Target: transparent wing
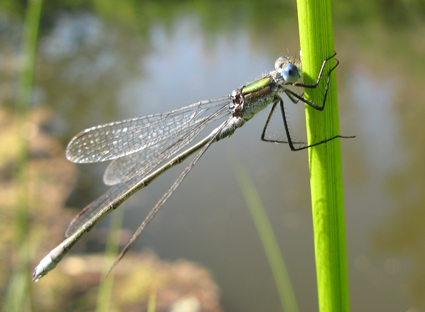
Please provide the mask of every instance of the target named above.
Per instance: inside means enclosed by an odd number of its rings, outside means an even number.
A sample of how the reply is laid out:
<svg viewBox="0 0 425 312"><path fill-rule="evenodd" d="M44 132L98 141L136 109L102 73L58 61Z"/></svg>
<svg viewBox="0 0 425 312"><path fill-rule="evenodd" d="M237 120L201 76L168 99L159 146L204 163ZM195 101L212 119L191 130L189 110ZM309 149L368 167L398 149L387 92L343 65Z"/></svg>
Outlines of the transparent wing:
<svg viewBox="0 0 425 312"><path fill-rule="evenodd" d="M183 129L171 137L163 140L154 145L150 146L132 154L122 157L116 159L111 162L104 173L103 180L106 185L114 185L121 182L125 179L129 178L133 175L139 174L145 167L149 165L149 160L153 158L161 151L165 150L173 145L190 131L194 124L189 124L191 125ZM187 145L191 140L186 142ZM183 144L180 149L184 147ZM174 153L178 151L177 149ZM197 121L201 122L202 120Z"/></svg>
<svg viewBox="0 0 425 312"><path fill-rule="evenodd" d="M206 112L212 109L223 106L231 101L231 96L226 96L196 102L171 111L124 120L94 127L85 130L75 136L69 143L66 150L66 156L68 160L77 163L90 163L111 160L133 153L156 144L165 138L170 137L205 116Z"/></svg>
<svg viewBox="0 0 425 312"><path fill-rule="evenodd" d="M65 234L68 237L74 233L88 221L92 219L96 214L100 213L103 208L107 206L113 207L117 207L127 198L143 186L136 187L142 179L166 159L175 153L194 139L207 125L213 121L227 116L231 113L226 102L221 108L196 123L196 125L182 135L174 144L159 152L155 152L155 157L146 161L138 168L129 174L129 177L121 183L115 185L101 196L84 208L71 222ZM162 172L152 177L152 179L160 175Z"/></svg>

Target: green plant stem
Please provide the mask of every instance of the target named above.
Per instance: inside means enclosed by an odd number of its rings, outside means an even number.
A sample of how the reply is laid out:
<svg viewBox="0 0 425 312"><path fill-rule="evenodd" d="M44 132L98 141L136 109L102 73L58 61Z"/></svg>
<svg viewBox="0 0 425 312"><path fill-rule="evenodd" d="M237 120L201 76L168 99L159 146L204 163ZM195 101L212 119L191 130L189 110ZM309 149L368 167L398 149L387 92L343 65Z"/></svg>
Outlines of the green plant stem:
<svg viewBox="0 0 425 312"><path fill-rule="evenodd" d="M147 312L155 312L156 306L156 290L154 289L153 288L150 292L148 302Z"/></svg>
<svg viewBox="0 0 425 312"><path fill-rule="evenodd" d="M234 162L234 171L243 195L249 209L258 233L271 269L281 301L283 311L288 312L298 312L299 310L292 284L281 252L276 238L273 232L273 230L255 186L244 165L239 160Z"/></svg>
<svg viewBox="0 0 425 312"><path fill-rule="evenodd" d="M28 131L29 113L31 102L31 97L34 75L35 59L37 47L38 28L40 20L41 10L42 4L41 0L29 1L24 23L24 31L22 44L21 71L19 79L16 108L16 113L19 123L18 129L20 137L18 144L20 145L19 158L16 163L16 183L18 190L15 221L16 232L17 255L15 265L10 280L5 301L3 307L5 311L21 311L26 309L30 309L30 301L29 286L30 280L29 267L28 220L28 139Z"/></svg>
<svg viewBox="0 0 425 312"><path fill-rule="evenodd" d="M24 23L23 46L21 60L21 69L17 94L16 113L19 123L18 131L20 136L19 145L19 158L16 163L17 164L15 177L18 190L15 222L16 228L15 232L16 238L16 243L18 247L16 260L9 284L5 301L3 307L5 311L15 311L30 310L30 300L29 285L30 281L29 264L28 221L28 140L29 135L28 130L29 114L33 82L38 33L42 4L42 0L33 0L28 2Z"/></svg>
<svg viewBox="0 0 425 312"><path fill-rule="evenodd" d="M106 246L104 262L103 266L103 270L97 298L96 312L107 312L112 310L111 307L115 271L112 271L109 275L108 279L108 273L115 259L118 254L120 243L120 231L122 227L123 219L123 209L117 209L111 217Z"/></svg>
<svg viewBox="0 0 425 312"><path fill-rule="evenodd" d="M340 139L336 139L329 142L309 149L310 178L313 219L319 306L320 312L344 312L349 311L349 301L345 229L343 192ZM330 0L297 0L303 75L305 83L314 83L323 60L334 54L331 8ZM308 140L310 144L332 137L339 134L339 127L336 80L335 75L332 73L326 107L322 113L307 106L306 113ZM306 89L305 94L307 98L320 105L323 100L323 84L315 90ZM325 70L326 74L335 63L333 58ZM326 79L322 79L324 84Z"/></svg>

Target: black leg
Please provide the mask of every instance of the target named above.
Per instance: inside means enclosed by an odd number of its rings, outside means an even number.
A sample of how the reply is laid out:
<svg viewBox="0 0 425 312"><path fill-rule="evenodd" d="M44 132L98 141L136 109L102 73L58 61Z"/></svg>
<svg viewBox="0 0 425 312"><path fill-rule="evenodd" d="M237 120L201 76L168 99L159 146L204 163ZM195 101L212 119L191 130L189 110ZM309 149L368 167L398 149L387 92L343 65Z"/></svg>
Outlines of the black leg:
<svg viewBox="0 0 425 312"><path fill-rule="evenodd" d="M319 106L310 101L304 99L304 97L288 89L285 89L285 93L289 96L294 103L301 101L313 108L319 111L323 111L326 102L328 90L329 88L330 78L331 74L339 64L339 60L336 60L336 64L328 73L327 77L327 81L325 91L324 98L322 106ZM317 81L315 84L307 84L295 83L291 85L293 86L308 88L315 88L319 85L326 63L336 55L336 53L335 52L332 56L325 60L324 61L321 68L318 76ZM296 98L298 101L294 101L292 97L292 96Z"/></svg>
<svg viewBox="0 0 425 312"><path fill-rule="evenodd" d="M300 101L319 111L323 111L323 109L324 109L327 97L327 93L328 89L326 88L324 99L322 106L319 106L308 100L304 99L303 95L300 95L295 92L291 90L287 89L284 91L291 99L295 104L299 102L297 101ZM293 101L292 97L294 97L298 100Z"/></svg>
<svg viewBox="0 0 425 312"><path fill-rule="evenodd" d="M271 110L269 114L261 136L261 140L267 142L278 143L282 143L289 144L291 150L295 151L299 149L294 147L294 144L301 144L305 145L308 143L304 142L296 142L292 141L290 134L289 127L287 123L286 116L284 111L283 100L278 96L276 96L276 100L273 103L272 109ZM287 141L283 140L270 140L265 138L269 123L278 103L280 104L286 135L288 139Z"/></svg>
<svg viewBox="0 0 425 312"><path fill-rule="evenodd" d="M344 136L338 135L328 139L320 141L320 142L308 145L304 142L296 142L292 141L285 113L284 108L283 100L278 96L276 96L276 100L273 103L273 105L268 117L261 136L261 140L268 142L279 143L287 143L292 151L297 151L305 149L322 144L337 138L354 138L354 136ZM280 104L281 111L285 130L287 138L287 141L279 140L269 140L265 138L265 137L269 123L278 103ZM299 147L295 147L294 144L304 144L304 146Z"/></svg>
<svg viewBox="0 0 425 312"><path fill-rule="evenodd" d="M336 56L336 51L332 56L324 60L321 67L317 80L315 84L294 83L291 85L296 86L307 88L316 88L319 84L324 70L325 66L328 61ZM332 71L339 65L339 62L336 58L336 64L328 73L328 81Z"/></svg>
<svg viewBox="0 0 425 312"><path fill-rule="evenodd" d="M281 142L273 140L269 140L265 138L266 133L268 128L269 123L277 105L279 101L280 100L275 100L277 101L273 102L273 105L267 119L265 124L263 130L261 137L261 140L266 142L279 143L288 143L286 142Z"/></svg>

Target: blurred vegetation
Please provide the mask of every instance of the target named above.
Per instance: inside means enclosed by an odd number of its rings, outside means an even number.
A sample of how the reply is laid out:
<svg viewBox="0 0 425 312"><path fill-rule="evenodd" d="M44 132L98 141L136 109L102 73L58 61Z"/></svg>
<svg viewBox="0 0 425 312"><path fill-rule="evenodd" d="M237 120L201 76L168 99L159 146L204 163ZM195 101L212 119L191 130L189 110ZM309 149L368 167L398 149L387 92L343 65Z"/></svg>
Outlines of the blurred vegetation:
<svg viewBox="0 0 425 312"><path fill-rule="evenodd" d="M122 0L118 2L114 0L45 0L44 5L42 31L49 28L58 12L65 11L69 12L85 10L97 15L138 30L142 33L146 33L150 26L154 23L160 22L170 26L174 18L184 14L195 14L200 17L203 27L203 31L207 33L215 33L235 27L243 27L254 32L274 29L289 19L296 20L296 1L280 1L266 0L261 2L252 0L216 1L189 0L185 1L156 1L152 0L148 1ZM386 0L371 1L365 0L354 2L346 0L333 2L334 24L352 26L357 25L368 26L380 24L393 29L407 28L423 24L425 20L425 2L420 0L408 0L404 1ZM23 19L26 5L26 1L4 0L0 4L0 11L11 15L18 19Z"/></svg>
<svg viewBox="0 0 425 312"><path fill-rule="evenodd" d="M254 1L155 1L132 1L98 0L88 1L80 0L74 1L65 0L61 1L44 1L45 5L43 16L43 26L48 27L54 20L56 14L61 11L66 11L68 12L85 10L97 15L126 25L126 27L131 27L145 33L153 23L161 22L166 24L171 25L173 19L183 14L196 14L202 20L204 28L203 30L207 32L214 32L238 25L245 27L249 25L255 28L264 24L265 17L276 16L276 12L288 12L287 17L291 16L296 19L295 9L296 11L295 2L279 2L268 0L261 3ZM12 0L5 0L0 6L0 10L12 14L17 18L22 18L25 10L25 5L23 1L19 2ZM268 22L274 23L273 19ZM280 20L286 18L281 16ZM268 23L268 27L273 26Z"/></svg>
<svg viewBox="0 0 425 312"><path fill-rule="evenodd" d="M26 125L29 134L27 184L27 216L29 225L27 235L30 257L35 256L35 249L39 249L42 241L46 239L56 241L62 237L63 228L66 224L65 218L70 218L72 214L68 214L63 211L63 204L73 188L76 178L76 167L64 159L62 146L54 139L46 134L42 129L48 122L51 115L46 109L38 108L32 112ZM22 244L22 238L15 228L16 208L21 200L18 195L20 185L12 170L20 159L22 151L19 144L21 139L19 130L21 126L18 117L10 114L7 110L0 109L0 142L2 142L0 152L0 194L2 201L0 208L2 219L0 226L0 263L3 269L0 274L0 293L3 297L5 292L9 285L12 274L21 260L17 251ZM31 274L27 272L27 279Z"/></svg>

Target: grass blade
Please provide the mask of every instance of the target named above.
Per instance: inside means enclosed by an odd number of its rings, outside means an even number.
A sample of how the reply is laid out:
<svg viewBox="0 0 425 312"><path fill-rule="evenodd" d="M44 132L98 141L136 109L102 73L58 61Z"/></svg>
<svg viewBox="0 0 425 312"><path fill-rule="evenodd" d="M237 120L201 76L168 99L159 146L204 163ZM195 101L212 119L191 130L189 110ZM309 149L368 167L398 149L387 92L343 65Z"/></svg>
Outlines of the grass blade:
<svg viewBox="0 0 425 312"><path fill-rule="evenodd" d="M96 312L104 312L111 311L111 301L113 289L114 279L114 270L108 276L108 273L115 259L118 254L120 244L119 243L120 230L122 226L123 220L123 209L117 209L111 216L105 253L104 266L103 270L97 298Z"/></svg>
<svg viewBox="0 0 425 312"><path fill-rule="evenodd" d="M239 183L244 198L250 211L253 220L268 259L280 298L283 310L287 312L298 312L299 310L288 272L276 238L273 232L272 227L263 206L254 184L245 167L239 161L234 163L234 171Z"/></svg>
<svg viewBox="0 0 425 312"><path fill-rule="evenodd" d="M29 115L34 75L35 62L38 33L42 4L42 0L34 0L28 2L24 24L23 47L21 59L21 72L18 86L16 112L18 116L19 122L20 139L18 143L20 146L20 156L17 162L16 175L16 180L18 188L18 193L15 222L16 230L16 242L19 247L17 251L17 260L12 273L4 305L4 311L15 311L30 310L31 306L29 288L30 279L29 260L28 227L28 141L29 134L28 131Z"/></svg>

